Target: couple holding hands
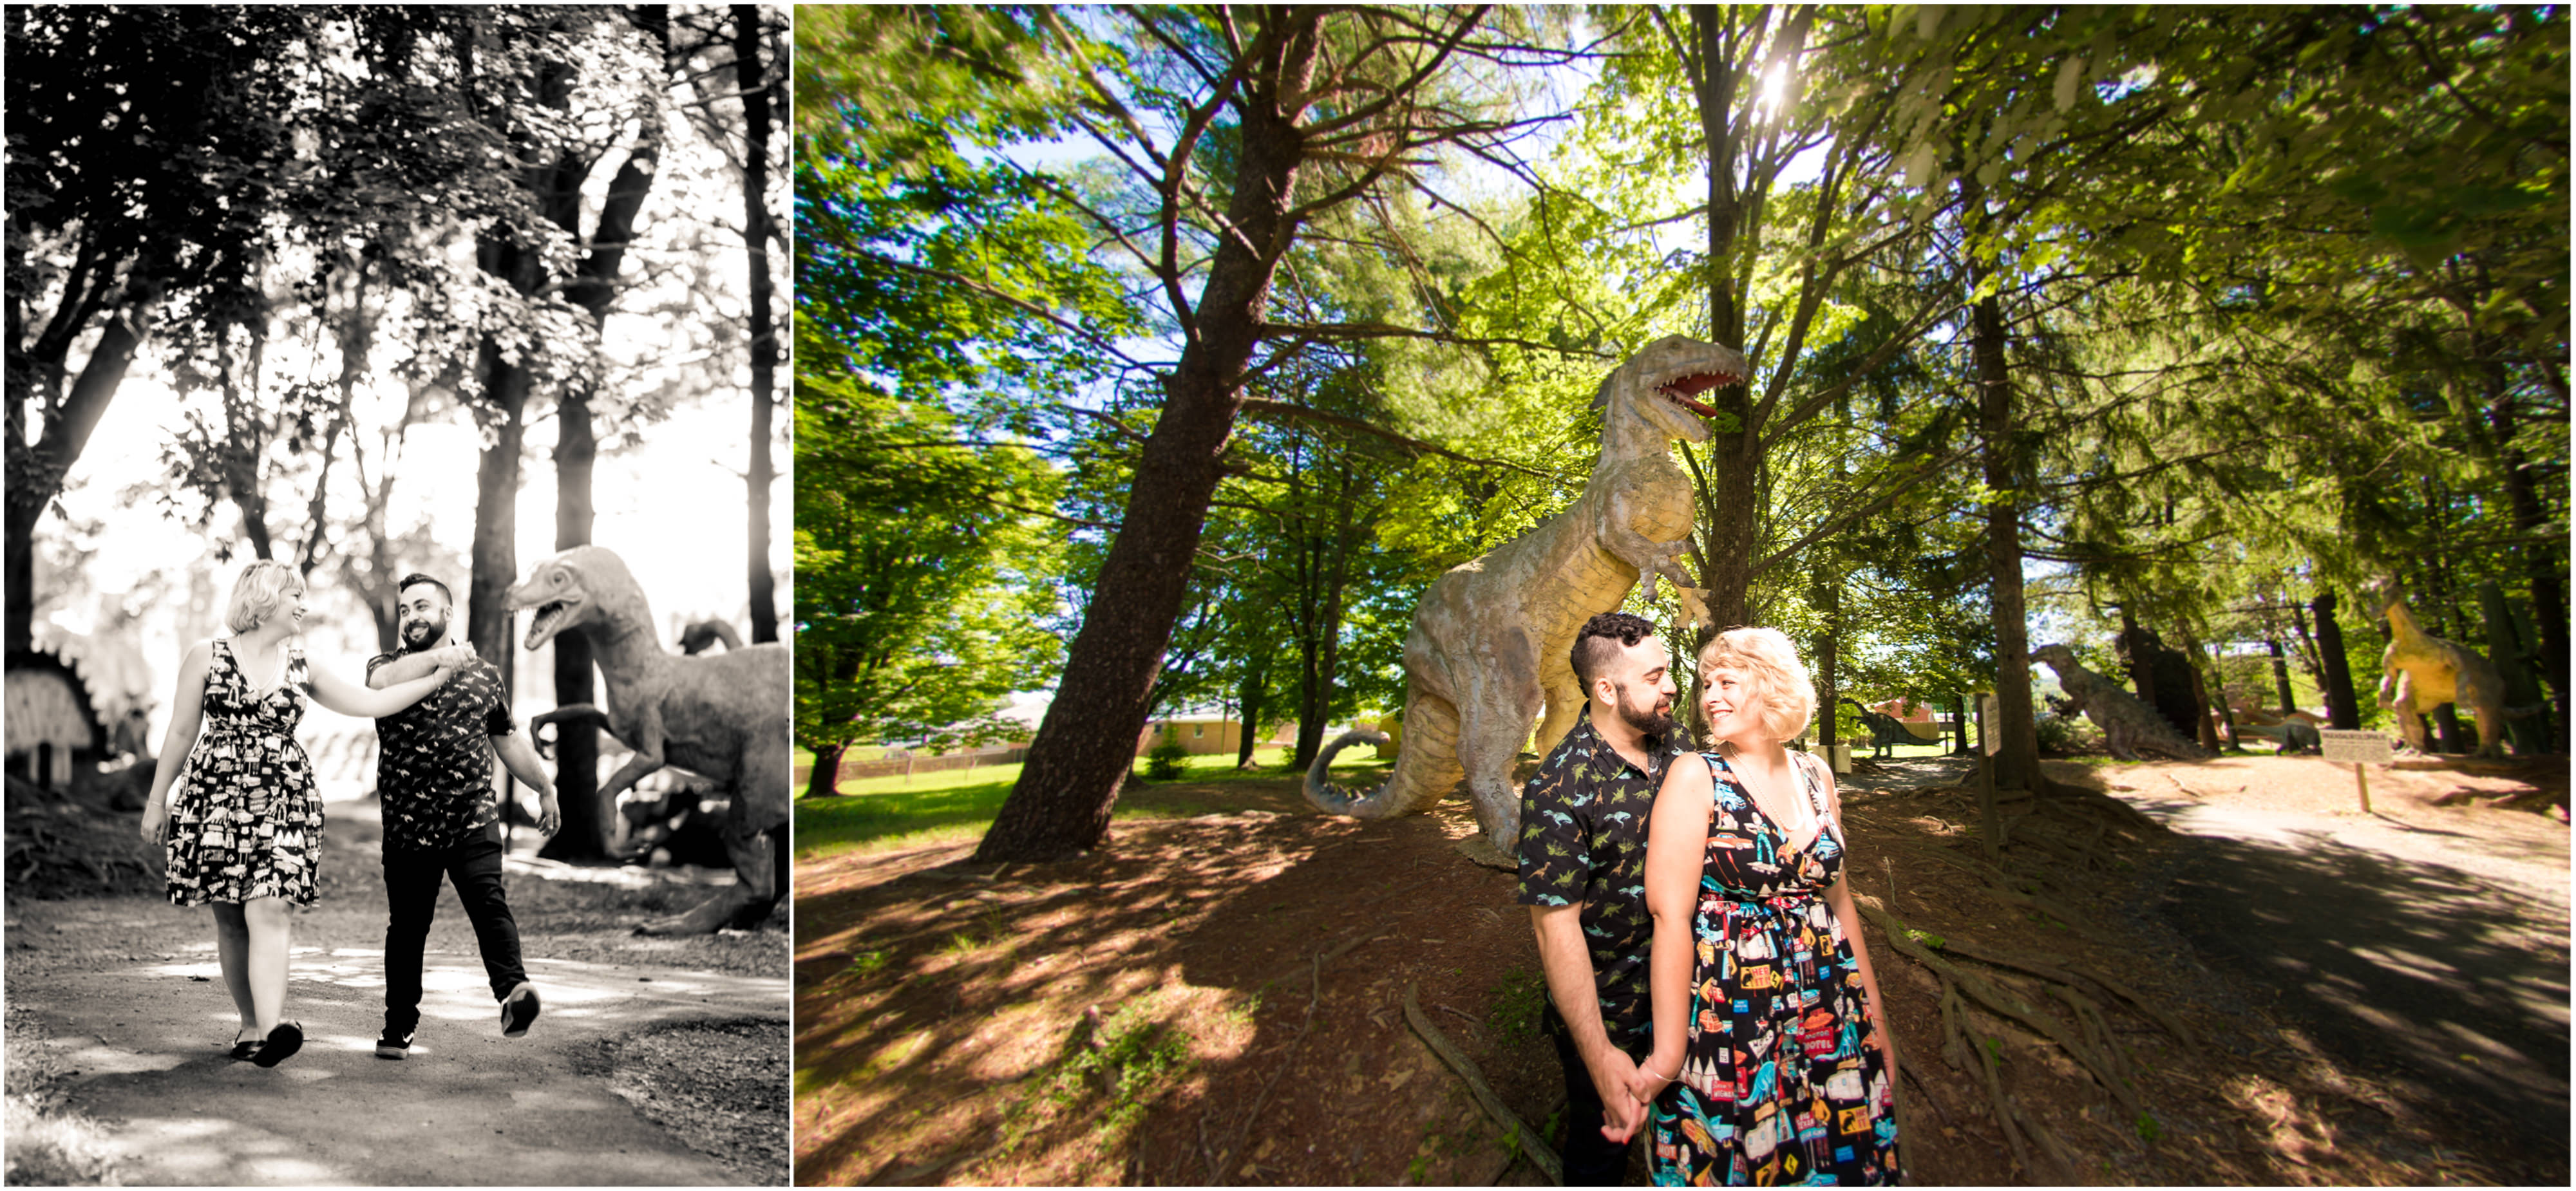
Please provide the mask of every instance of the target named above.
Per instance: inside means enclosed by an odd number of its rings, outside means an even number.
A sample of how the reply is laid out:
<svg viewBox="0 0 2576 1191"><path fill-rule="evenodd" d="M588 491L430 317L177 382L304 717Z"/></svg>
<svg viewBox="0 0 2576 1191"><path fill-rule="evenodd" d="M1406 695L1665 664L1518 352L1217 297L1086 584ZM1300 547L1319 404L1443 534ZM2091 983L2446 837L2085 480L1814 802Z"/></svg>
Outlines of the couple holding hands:
<svg viewBox="0 0 2576 1191"><path fill-rule="evenodd" d="M1738 628L1716 635L1697 656L1709 742L1699 750L1669 713L1678 692L1650 621L1617 611L1592 617L1573 643L1572 666L1590 703L1523 792L1518 900L1531 906L1551 1002L1544 1021L1567 1070L1566 1185L1617 1185L1630 1139L1643 1128L1657 1185L1883 1184L1898 1181L1894 1096L1897 1062L1844 873L1848 856L1833 776L1814 755L1788 748L1817 711L1816 689L1786 636L1770 628Z"/></svg>
<svg viewBox="0 0 2576 1191"><path fill-rule="evenodd" d="M515 776L541 793L540 831L550 835L561 825L553 784L526 739L516 733L497 670L468 647L449 643L452 596L439 580L414 573L399 581L399 650L370 659L363 686L309 667L300 645L306 584L292 566L262 559L243 569L225 614L230 635L194 645L181 664L170 724L142 817L142 836L166 850L168 897L177 906L211 905L223 978L240 1016L230 1056L273 1068L303 1046L301 1024L283 1019L292 906L314 905L324 817L310 762L295 735L308 699L343 715L376 718L380 741L378 786L385 826L383 866L390 912L386 941L386 1012L378 1057L406 1058L418 1024L425 948L442 878L452 881L474 929L507 1037L524 1036L541 1005L522 965L517 930L503 890L498 795L489 767L495 752Z"/></svg>

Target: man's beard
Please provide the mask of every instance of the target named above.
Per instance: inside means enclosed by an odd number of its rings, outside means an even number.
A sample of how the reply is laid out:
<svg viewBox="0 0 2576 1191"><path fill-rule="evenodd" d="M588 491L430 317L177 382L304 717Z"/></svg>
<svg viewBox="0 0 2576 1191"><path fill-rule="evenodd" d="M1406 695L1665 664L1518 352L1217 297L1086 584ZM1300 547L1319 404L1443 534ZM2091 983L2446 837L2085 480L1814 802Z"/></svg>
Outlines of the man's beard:
<svg viewBox="0 0 2576 1191"><path fill-rule="evenodd" d="M1654 710L1651 704L1643 710L1630 705L1628 688L1621 683L1615 687L1614 711L1623 722L1647 736L1662 738L1669 737L1678 727L1677 721L1666 712Z"/></svg>
<svg viewBox="0 0 2576 1191"><path fill-rule="evenodd" d="M405 622L400 629L401 638L407 652L416 652L426 648L443 637L449 624L444 616L434 621L416 620Z"/></svg>

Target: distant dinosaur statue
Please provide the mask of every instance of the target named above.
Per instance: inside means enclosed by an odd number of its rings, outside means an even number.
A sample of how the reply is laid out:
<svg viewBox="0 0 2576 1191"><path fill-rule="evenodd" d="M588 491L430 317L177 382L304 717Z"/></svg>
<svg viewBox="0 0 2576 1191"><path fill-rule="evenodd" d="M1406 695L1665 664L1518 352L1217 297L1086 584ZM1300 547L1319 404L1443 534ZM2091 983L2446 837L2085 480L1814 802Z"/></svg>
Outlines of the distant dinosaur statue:
<svg viewBox="0 0 2576 1191"><path fill-rule="evenodd" d="M534 610L524 647L537 650L561 631L578 630L588 639L606 684L604 706L574 703L531 718L530 733L541 750L550 750L546 724L590 721L635 751L598 792L603 804L666 763L692 771L728 788L729 802L723 837L738 878L737 884L686 914L647 923L639 934L705 934L729 925L757 924L785 892L785 841L790 795L789 651L775 643L698 657L671 655L660 646L646 597L621 559L606 548L581 545L548 558L503 595L505 610Z"/></svg>
<svg viewBox="0 0 2576 1191"><path fill-rule="evenodd" d="M1403 715L1405 739L1388 782L1371 792L1346 792L1327 781L1327 765L1349 743L1382 741L1378 732L1348 732L1321 749L1307 772L1305 795L1318 809L1370 820L1429 811L1464 775L1484 844L1466 849L1482 863L1508 865L1519 837L1520 794L1512 770L1542 713L1535 746L1549 752L1572 727L1587 699L1569 664L1573 639L1592 615L1618 609L1643 576L1651 597L1657 575L1673 582L1689 619L1705 619L1707 611L1678 557L1689 541L1695 501L1691 478L1671 456L1674 441L1705 442L1715 409L1694 399L1697 393L1742 382L1749 368L1738 351L1676 335L1655 340L1608 375L1594 399L1602 420L1600 451L1584 489L1569 509L1434 580L1418 604L1404 651L1408 693Z"/></svg>
<svg viewBox="0 0 2576 1191"><path fill-rule="evenodd" d="M1841 699L1841 703L1852 706L1872 736L1873 759L1891 757L1893 745L1922 743L1920 739L1894 717L1864 706L1851 699Z"/></svg>
<svg viewBox="0 0 2576 1191"><path fill-rule="evenodd" d="M2118 759L2136 761L2142 751L2180 760L2208 760L2212 754L2173 730L2164 718L2115 682L2080 665L2069 647L2052 643L2031 650L2031 659L2052 666L2067 697L2061 706L2066 714L2082 713L2104 732L2108 749Z"/></svg>
<svg viewBox="0 0 2576 1191"><path fill-rule="evenodd" d="M2446 703L2470 710L2477 720L2478 745L2473 757L2504 757L2505 720L2516 713L2507 711L2505 678L2493 663L2466 646L2426 634L2401 597L2391 590L2381 598L2381 610L2390 623L2392 639L2383 656L2383 680L2378 691L2381 704L2396 711L2401 733L2418 751L2431 752L2421 718Z"/></svg>

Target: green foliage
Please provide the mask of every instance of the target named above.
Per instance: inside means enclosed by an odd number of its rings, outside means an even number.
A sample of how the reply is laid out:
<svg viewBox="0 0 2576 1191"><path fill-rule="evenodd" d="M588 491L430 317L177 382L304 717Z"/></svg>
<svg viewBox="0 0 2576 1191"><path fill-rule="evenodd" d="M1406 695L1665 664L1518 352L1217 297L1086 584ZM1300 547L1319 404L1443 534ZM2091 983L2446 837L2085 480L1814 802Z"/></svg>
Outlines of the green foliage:
<svg viewBox="0 0 2576 1191"><path fill-rule="evenodd" d="M1547 1000L1547 992L1543 974L1516 967L1504 975L1490 991L1493 1003L1485 1021L1496 1040L1505 1048L1515 1048L1529 1041L1537 1035Z"/></svg>
<svg viewBox="0 0 2576 1191"><path fill-rule="evenodd" d="M1153 1101L1185 1078L1193 1063L1189 1037L1178 1026L1153 1020L1150 1000L1132 1001L1101 1021L1079 1023L1066 1042L1067 1053L1054 1064L1041 1093L1060 1109L1072 1109L1098 1104L1101 1112L1099 1130L1111 1137L1122 1135L1140 1120Z"/></svg>
<svg viewBox="0 0 2576 1191"><path fill-rule="evenodd" d="M1177 728L1167 724L1156 742L1147 752L1146 775L1154 780L1165 781L1177 779L1187 771L1190 752L1178 737Z"/></svg>

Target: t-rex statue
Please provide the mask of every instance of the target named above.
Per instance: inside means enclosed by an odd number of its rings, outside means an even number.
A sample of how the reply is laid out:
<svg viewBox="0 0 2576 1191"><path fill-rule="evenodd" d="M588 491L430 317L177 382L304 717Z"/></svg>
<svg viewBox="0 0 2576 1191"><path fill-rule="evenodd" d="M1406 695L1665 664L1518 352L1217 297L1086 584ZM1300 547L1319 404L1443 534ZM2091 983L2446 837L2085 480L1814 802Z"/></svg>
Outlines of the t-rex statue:
<svg viewBox="0 0 2576 1191"><path fill-rule="evenodd" d="M1839 702L1853 707L1872 736L1873 759L1890 757L1893 745L1922 743L1902 722L1887 714L1873 710L1850 699L1843 699Z"/></svg>
<svg viewBox="0 0 2576 1191"><path fill-rule="evenodd" d="M1641 576L1671 579L1691 620L1705 620L1706 607L1677 558L1690 535L1695 495L1689 477L1669 456L1673 441L1705 441L1704 418L1717 414L1693 395L1744 380L1748 366L1736 350L1670 335L1650 344L1606 377L1594 399L1603 421L1600 456L1582 493L1570 508L1478 558L1453 568L1433 582L1418 605L1404 654L1408 680L1403 746L1389 781L1372 792L1347 792L1326 781L1330 761L1348 744L1383 740L1375 731L1351 731L1323 747L1308 772L1304 791L1318 809L1370 820L1429 811L1464 775L1485 846L1465 849L1484 864L1506 864L1518 838L1519 794L1512 780L1514 765L1544 707L1536 738L1540 751L1551 749L1573 725L1587 697L1570 670L1574 636L1591 616L1619 608Z"/></svg>
<svg viewBox="0 0 2576 1191"><path fill-rule="evenodd" d="M2164 718L2114 681L2081 666L2068 646L2050 643L2030 650L2031 660L2052 666L2067 697L2061 708L2066 714L2082 713L2104 732L2109 751L2121 760L2137 761L2143 751L2179 760L2207 760L2213 755L2173 730Z"/></svg>
<svg viewBox="0 0 2576 1191"><path fill-rule="evenodd" d="M542 729L552 722L589 721L635 751L598 793L603 805L665 763L689 770L728 788L731 799L722 835L739 881L734 886L688 913L645 924L639 934L700 934L761 921L783 893L790 779L789 650L775 642L703 656L674 656L661 648L645 596L618 555L602 547L581 545L548 558L503 595L506 610L536 610L525 637L525 649L536 650L565 630L586 635L606 684L604 706L574 703L531 718L531 734L541 750L551 750Z"/></svg>
<svg viewBox="0 0 2576 1191"><path fill-rule="evenodd" d="M2478 745L2471 756L2502 758L2505 722L2510 714L2505 705L2505 681L2500 671L2484 657L2463 645L2425 633L2401 597L2392 591L2382 597L2381 608L2390 625L2392 640L2383 655L2383 680L2378 690L2381 704L2395 711L2405 740L2420 751L2431 753L2421 717L2448 703L2470 710L2477 720Z"/></svg>

